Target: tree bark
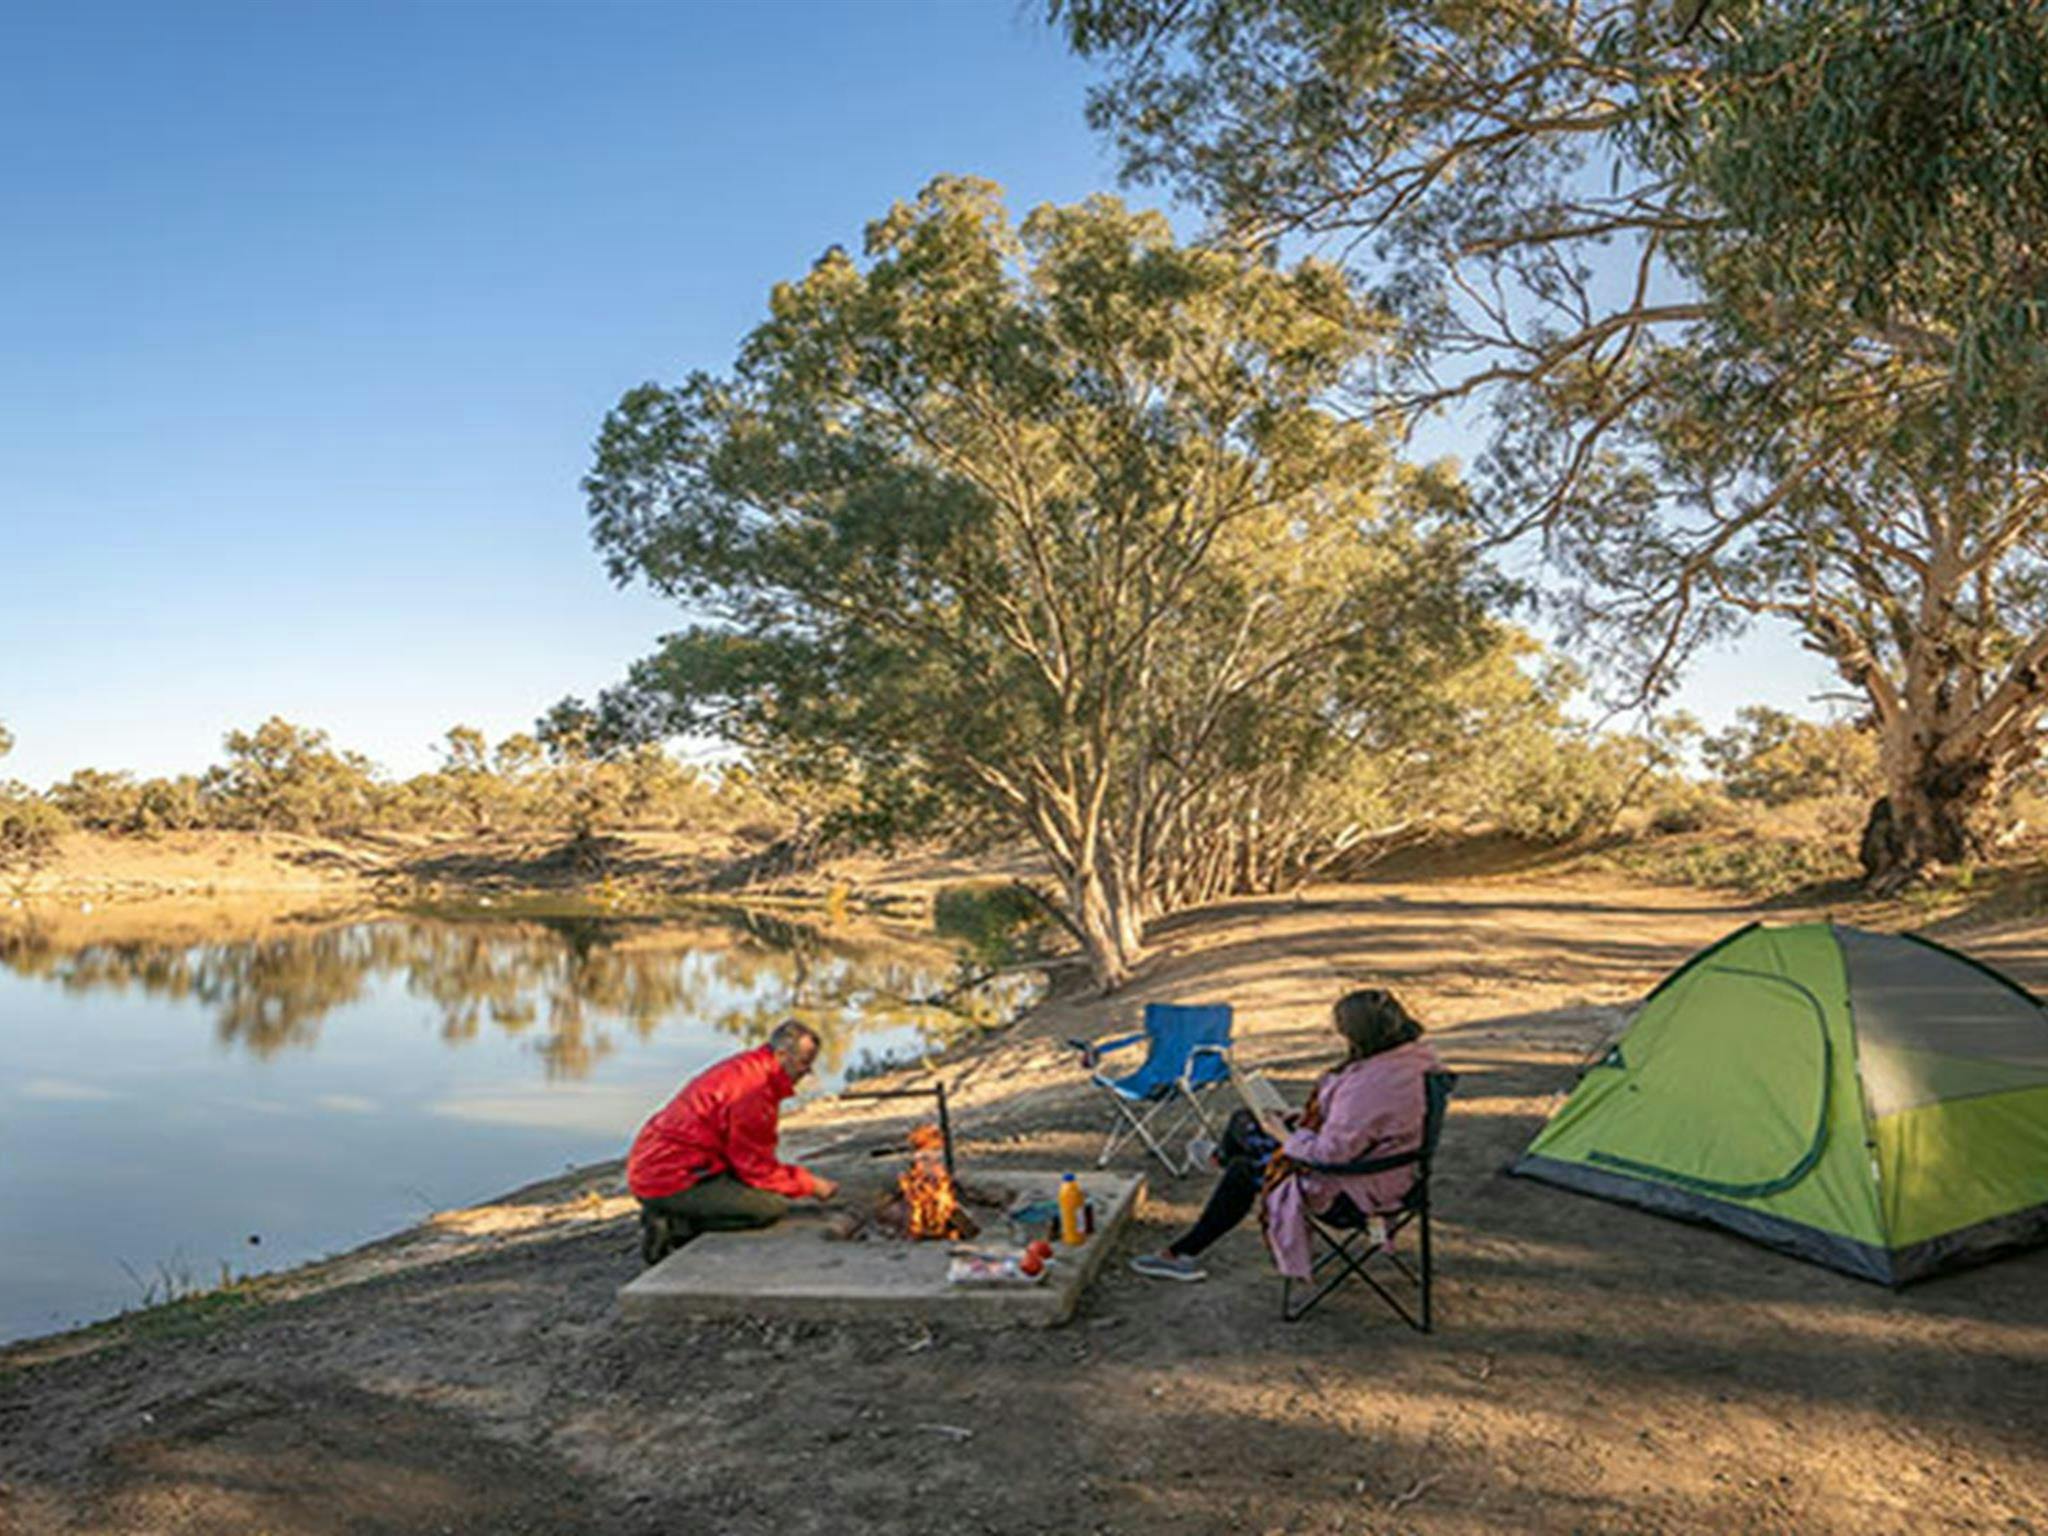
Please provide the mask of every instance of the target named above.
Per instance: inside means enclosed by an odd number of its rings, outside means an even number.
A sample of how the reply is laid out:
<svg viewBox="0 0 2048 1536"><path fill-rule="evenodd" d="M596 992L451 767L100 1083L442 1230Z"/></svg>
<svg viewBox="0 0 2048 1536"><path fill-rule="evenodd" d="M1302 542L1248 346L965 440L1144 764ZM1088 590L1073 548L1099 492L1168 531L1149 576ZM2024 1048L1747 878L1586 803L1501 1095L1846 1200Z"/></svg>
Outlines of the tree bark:
<svg viewBox="0 0 2048 1536"><path fill-rule="evenodd" d="M1141 954L1128 940L1133 926L1127 914L1120 911L1099 871L1091 868L1063 871L1063 882L1067 888L1069 912L1097 986L1105 996L1127 983Z"/></svg>
<svg viewBox="0 0 2048 1536"><path fill-rule="evenodd" d="M1990 851L1999 830L1999 788L2002 775L1998 763L1976 762L1921 764L1916 770L1890 776L1886 794L1873 804L1862 834L1858 855L1871 890L1886 895L1943 866L1981 858Z"/></svg>

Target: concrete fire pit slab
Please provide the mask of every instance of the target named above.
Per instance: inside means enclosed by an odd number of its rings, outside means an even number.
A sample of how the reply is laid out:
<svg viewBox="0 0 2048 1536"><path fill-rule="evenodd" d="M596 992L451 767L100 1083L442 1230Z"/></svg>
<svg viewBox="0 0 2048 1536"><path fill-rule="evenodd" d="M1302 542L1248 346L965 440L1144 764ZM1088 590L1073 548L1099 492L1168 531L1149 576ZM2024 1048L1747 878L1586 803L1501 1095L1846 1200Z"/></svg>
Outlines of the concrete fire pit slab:
<svg viewBox="0 0 2048 1536"><path fill-rule="evenodd" d="M1056 1326L1071 1317L1083 1292L1132 1215L1144 1178L1093 1170L1078 1176L1098 1212L1097 1232L1079 1249L1061 1248L1041 1283L987 1288L947 1283L946 1274L952 1248L1008 1249L1008 1225L1000 1220L975 1243L908 1242L878 1238L845 1242L828 1237L822 1213L802 1206L775 1226L759 1231L703 1234L620 1289L622 1313L632 1319L731 1317L826 1320L908 1317L978 1326ZM976 1177L1033 1198L1052 1198L1059 1173L1005 1170Z"/></svg>

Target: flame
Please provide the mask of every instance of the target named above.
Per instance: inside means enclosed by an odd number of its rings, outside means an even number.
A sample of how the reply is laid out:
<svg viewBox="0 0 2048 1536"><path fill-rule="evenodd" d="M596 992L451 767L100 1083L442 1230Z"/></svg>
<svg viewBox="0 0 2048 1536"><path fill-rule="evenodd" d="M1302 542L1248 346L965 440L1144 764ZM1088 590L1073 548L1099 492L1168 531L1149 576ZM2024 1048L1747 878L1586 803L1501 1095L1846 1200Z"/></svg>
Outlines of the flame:
<svg viewBox="0 0 2048 1536"><path fill-rule="evenodd" d="M906 1235L912 1239L944 1237L950 1235L958 1205L956 1189L945 1165L943 1136L935 1125L923 1125L911 1131L912 1163L898 1181L907 1212Z"/></svg>

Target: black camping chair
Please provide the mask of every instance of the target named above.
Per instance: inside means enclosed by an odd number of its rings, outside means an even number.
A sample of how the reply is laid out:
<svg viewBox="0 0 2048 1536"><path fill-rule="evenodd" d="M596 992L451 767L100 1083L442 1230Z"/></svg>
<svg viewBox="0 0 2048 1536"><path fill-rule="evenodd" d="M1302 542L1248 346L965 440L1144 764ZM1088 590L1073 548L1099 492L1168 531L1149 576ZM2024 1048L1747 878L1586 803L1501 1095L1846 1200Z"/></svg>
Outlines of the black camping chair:
<svg viewBox="0 0 2048 1536"><path fill-rule="evenodd" d="M1308 1213L1312 1242L1317 1248L1310 1279L1301 1283L1311 1293L1297 1304L1293 1293L1296 1282L1283 1276L1282 1319L1297 1322L1348 1279L1355 1277L1370 1287L1411 1327L1426 1334L1432 1330L1432 1268L1429 1176L1457 1075L1439 1070L1425 1075L1425 1118L1421 1144L1415 1151L1383 1157L1370 1157L1339 1164L1301 1163L1302 1169L1331 1174L1364 1174L1416 1165L1416 1178L1398 1210L1384 1214L1386 1245L1368 1244L1361 1253L1354 1248L1368 1237L1371 1218L1346 1209L1346 1218ZM1415 1312L1367 1270L1369 1265L1382 1257L1413 1287L1419 1301ZM1394 1238L1411 1223L1419 1225L1419 1252L1414 1269L1391 1249ZM1323 1271L1333 1265L1337 1271L1324 1280Z"/></svg>

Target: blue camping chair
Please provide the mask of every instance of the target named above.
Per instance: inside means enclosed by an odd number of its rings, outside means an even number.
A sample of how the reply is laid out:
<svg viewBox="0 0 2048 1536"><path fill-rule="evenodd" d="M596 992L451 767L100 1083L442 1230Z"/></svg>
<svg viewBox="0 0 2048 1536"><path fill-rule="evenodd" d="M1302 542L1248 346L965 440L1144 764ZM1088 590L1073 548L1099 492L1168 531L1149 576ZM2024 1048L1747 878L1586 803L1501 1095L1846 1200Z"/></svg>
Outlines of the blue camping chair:
<svg viewBox="0 0 2048 1536"><path fill-rule="evenodd" d="M1189 1163L1168 1150L1176 1136L1196 1124L1207 1134L1215 1134L1203 1102L1206 1096L1231 1080L1233 1069L1230 1053L1233 1012L1229 1004L1187 1005L1152 1003L1144 1006L1144 1031L1093 1044L1078 1040L1068 1042L1081 1050L1093 1084L1104 1091L1112 1106L1112 1122L1097 1164L1104 1167L1127 1141L1137 1138L1176 1176L1193 1170ZM1096 1067L1102 1058L1143 1042L1149 1047L1141 1065L1122 1076L1111 1076Z"/></svg>

